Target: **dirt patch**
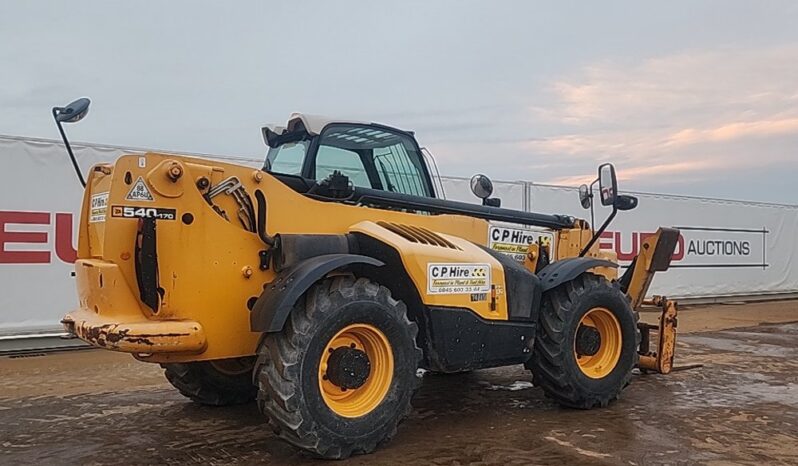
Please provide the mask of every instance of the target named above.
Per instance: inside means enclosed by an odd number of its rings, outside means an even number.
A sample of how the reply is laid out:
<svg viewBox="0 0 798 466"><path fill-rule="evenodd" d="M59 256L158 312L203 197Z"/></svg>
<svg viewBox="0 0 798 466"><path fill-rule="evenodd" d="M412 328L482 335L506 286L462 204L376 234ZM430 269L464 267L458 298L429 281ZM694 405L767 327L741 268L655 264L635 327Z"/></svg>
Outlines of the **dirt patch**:
<svg viewBox="0 0 798 466"><path fill-rule="evenodd" d="M533 386L531 374L519 366L454 375L427 375L414 403L414 410L393 441L375 453L335 464L388 465L407 463L438 464L714 464L797 464L798 456L798 324L783 324L679 335L676 365L702 363L702 369L675 372L668 376L636 375L620 400L603 409L581 411L558 408ZM7 464L319 464L273 436L254 405L208 409L191 403L166 384L159 367L135 361L129 356L100 351L79 351L32 358L0 360L0 455ZM680 324L692 320L697 327L705 316L691 317L693 310L683 312ZM766 313L751 318L767 320L773 318Z"/></svg>

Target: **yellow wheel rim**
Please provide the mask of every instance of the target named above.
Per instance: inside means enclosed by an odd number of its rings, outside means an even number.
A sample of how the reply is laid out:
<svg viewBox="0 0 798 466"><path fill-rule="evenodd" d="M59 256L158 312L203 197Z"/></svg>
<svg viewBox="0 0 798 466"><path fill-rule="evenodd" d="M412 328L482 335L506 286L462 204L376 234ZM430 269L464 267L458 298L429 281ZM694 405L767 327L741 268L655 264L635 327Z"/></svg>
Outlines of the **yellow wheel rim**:
<svg viewBox="0 0 798 466"><path fill-rule="evenodd" d="M580 354L577 350L577 337L574 338L574 355L581 371L590 378L599 379L604 377L611 373L616 366L620 358L622 347L622 333L620 325L617 319L607 308L597 307L588 311L580 320L578 328L582 326L591 327L597 331L600 338L600 343L594 354Z"/></svg>
<svg viewBox="0 0 798 466"><path fill-rule="evenodd" d="M376 327L366 324L352 324L342 329L329 341L322 354L319 366L318 376L320 391L325 404L334 412L343 417L354 418L366 415L376 408L386 396L392 382L394 370L394 362L392 348L386 336ZM361 386L347 389L337 385L328 378L327 374L330 357L336 349L346 347L361 351L367 356L370 368L367 378Z"/></svg>

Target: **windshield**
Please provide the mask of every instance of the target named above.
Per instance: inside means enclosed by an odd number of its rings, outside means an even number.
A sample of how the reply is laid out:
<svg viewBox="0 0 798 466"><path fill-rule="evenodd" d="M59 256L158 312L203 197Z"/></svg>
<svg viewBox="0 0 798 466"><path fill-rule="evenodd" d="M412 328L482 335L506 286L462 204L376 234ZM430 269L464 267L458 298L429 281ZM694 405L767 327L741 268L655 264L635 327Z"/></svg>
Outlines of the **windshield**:
<svg viewBox="0 0 798 466"><path fill-rule="evenodd" d="M358 186L426 197L431 195L426 173L421 156L412 138L405 134L380 127L349 124L337 124L328 126L322 133L314 165L315 179L323 179L335 170L339 170L348 176L355 186Z"/></svg>
<svg viewBox="0 0 798 466"><path fill-rule="evenodd" d="M433 196L424 161L413 138L406 133L374 125L335 123L327 126L320 135L308 138L306 133L297 135L294 140L269 149L263 170L271 172L319 180L329 177L336 170L347 176L354 186L426 197ZM308 153L310 148L314 146L313 153Z"/></svg>

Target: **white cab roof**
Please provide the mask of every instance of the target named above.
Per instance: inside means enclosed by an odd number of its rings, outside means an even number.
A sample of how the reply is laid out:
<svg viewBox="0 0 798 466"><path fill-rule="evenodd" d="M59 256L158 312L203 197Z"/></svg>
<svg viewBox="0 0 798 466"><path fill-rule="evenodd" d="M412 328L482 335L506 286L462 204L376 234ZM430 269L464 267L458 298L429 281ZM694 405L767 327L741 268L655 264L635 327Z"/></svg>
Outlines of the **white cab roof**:
<svg viewBox="0 0 798 466"><path fill-rule="evenodd" d="M294 111L289 117L286 125L276 125L272 124L266 125L262 128L262 132L264 140L268 146L270 135L281 135L287 130L293 130L297 124L301 123L309 134L314 135L318 135L328 125L334 123L343 123L369 125L377 123L347 119L340 119L317 115L299 113Z"/></svg>

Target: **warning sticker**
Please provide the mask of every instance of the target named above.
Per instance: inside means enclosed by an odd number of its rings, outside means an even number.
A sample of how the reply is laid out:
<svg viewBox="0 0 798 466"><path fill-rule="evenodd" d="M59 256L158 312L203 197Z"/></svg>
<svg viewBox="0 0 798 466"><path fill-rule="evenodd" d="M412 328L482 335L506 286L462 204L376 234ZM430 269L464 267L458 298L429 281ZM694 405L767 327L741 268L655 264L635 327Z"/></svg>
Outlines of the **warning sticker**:
<svg viewBox="0 0 798 466"><path fill-rule="evenodd" d="M552 245L554 237L553 233L549 231L500 226L491 225L489 229L489 248L493 250L507 255L520 262L523 262L528 249L528 245L534 242L538 242L542 240L542 243Z"/></svg>
<svg viewBox="0 0 798 466"><path fill-rule="evenodd" d="M473 294L486 293L490 291L490 284L491 268L489 264L460 263L429 263L427 274L427 294Z"/></svg>
<svg viewBox="0 0 798 466"><path fill-rule="evenodd" d="M125 198L126 200L137 201L152 201L154 200L142 177L140 175Z"/></svg>
<svg viewBox="0 0 798 466"><path fill-rule="evenodd" d="M104 222L106 218L106 214L107 210L109 193L107 192L91 195L89 218L90 223Z"/></svg>

